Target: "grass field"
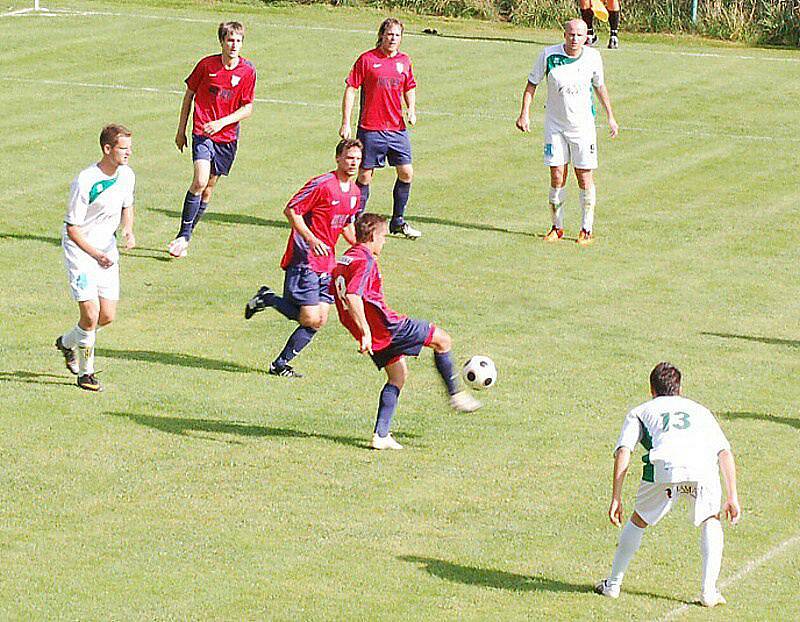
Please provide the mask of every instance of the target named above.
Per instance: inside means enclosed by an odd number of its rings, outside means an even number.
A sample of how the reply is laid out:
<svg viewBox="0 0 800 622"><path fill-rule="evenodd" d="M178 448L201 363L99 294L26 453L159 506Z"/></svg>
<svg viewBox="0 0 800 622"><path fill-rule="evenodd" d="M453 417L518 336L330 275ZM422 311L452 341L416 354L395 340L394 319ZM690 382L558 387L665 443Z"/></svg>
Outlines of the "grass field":
<svg viewBox="0 0 800 622"><path fill-rule="evenodd" d="M495 359L501 376L478 414L467 416L450 413L429 352L413 363L394 426L405 452L368 451L378 392L384 381L334 319L296 363L307 378L293 382L264 373L293 326L271 312L243 321L243 304L260 283L281 284L280 258L288 231L280 210L307 178L331 168L344 78L356 55L371 45L382 13L315 6L260 9L216 3L52 0L49 8L92 10L98 14L0 18L6 60L0 78L0 268L2 275L0 350L0 561L0 619L88 619L519 620L523 619L752 620L800 618L800 459L800 306L798 185L800 52L713 45L699 39L626 37L618 53L603 51L608 85L623 133L612 142L601 127L596 244L586 250L569 241L548 246L547 172L540 162L541 92L537 97L530 136L513 128L525 77L541 47L559 40L559 33L409 16L404 50L416 61L419 120L413 135L416 175L408 218L425 233L419 241L390 240L381 259L390 305L440 324L454 336L457 360L479 352ZM611 454L625 411L644 400L649 368L664 358L684 369L684 391L716 412L737 454L744 519L728 530L721 580L729 605L709 612L688 604L699 590L699 536L681 509L648 534L617 602L595 597L589 587L607 572L618 535L605 516L610 492ZM98 337L98 365L106 392L91 395L76 388L52 343L77 320L61 261L59 237L69 181L98 156L97 133L110 120L134 129L138 248L122 255L123 297L116 323ZM165 249L174 232L192 166L173 144L183 79L200 56L216 51L215 24L237 16L248 25L244 52L259 70L255 115L245 123L234 173L222 182L185 261L169 262ZM389 212L392 173L376 173L370 209ZM573 240L578 228L577 190L570 180L566 229ZM630 509L639 469L633 466L625 491ZM4 11L25 7L21 0L6 0ZM416 35L431 25L445 37Z"/></svg>

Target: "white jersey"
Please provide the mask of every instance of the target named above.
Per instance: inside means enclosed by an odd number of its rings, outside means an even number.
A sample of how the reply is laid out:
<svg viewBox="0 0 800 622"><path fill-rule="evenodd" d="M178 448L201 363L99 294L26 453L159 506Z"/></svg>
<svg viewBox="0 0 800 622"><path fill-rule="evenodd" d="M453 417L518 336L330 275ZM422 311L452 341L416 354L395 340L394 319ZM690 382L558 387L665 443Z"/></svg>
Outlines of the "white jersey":
<svg viewBox="0 0 800 622"><path fill-rule="evenodd" d="M592 88L604 85L604 75L601 55L597 50L584 46L579 57L571 57L567 55L563 44L546 47L536 61L528 77L528 82L537 86L547 78L547 96L545 121L555 124L560 130L579 130L589 127L594 127L595 117Z"/></svg>
<svg viewBox="0 0 800 622"><path fill-rule="evenodd" d="M679 396L661 396L653 399L631 410L626 416L616 448L625 447L632 450L639 441L648 452L642 458L644 465L642 480L650 482L663 483L688 482L705 482L714 479L718 482L718 454L724 450L730 450L730 445L712 413L705 407L689 399Z"/></svg>
<svg viewBox="0 0 800 622"><path fill-rule="evenodd" d="M66 225L75 225L80 227L81 232L88 243L103 253L115 248L115 235L120 223L122 209L133 206L134 196L135 176L131 168L125 165L119 167L113 177L106 176L95 163L80 172L72 182L62 235L63 244L75 245L66 235Z"/></svg>

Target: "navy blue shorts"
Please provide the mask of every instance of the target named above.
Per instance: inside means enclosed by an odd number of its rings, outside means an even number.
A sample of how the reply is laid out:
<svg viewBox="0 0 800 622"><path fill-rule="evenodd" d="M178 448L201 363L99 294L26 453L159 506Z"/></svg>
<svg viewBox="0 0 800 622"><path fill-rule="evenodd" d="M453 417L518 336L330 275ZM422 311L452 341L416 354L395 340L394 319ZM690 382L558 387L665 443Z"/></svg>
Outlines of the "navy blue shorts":
<svg viewBox="0 0 800 622"><path fill-rule="evenodd" d="M211 173L214 175L228 175L233 164L237 149L238 141L226 143L219 143L215 142L209 137L192 134L192 153L193 161L198 160L207 160L211 162Z"/></svg>
<svg viewBox="0 0 800 622"><path fill-rule="evenodd" d="M427 321L407 318L393 335L391 343L382 350L374 352L371 356L376 368L381 369L398 360L405 355L417 357L424 346L429 345L433 337L435 326Z"/></svg>
<svg viewBox="0 0 800 622"><path fill-rule="evenodd" d="M298 265L286 268L284 282L283 297L290 300L300 306L312 306L322 303L332 304L334 301L333 297L329 292L329 287L331 280L331 275L326 273L320 274L306 266Z"/></svg>
<svg viewBox="0 0 800 622"><path fill-rule="evenodd" d="M368 169L381 168L385 166L387 158L390 166L395 166L413 163L410 139L407 130L393 131L372 131L359 128L357 132L357 136L364 146L361 168Z"/></svg>

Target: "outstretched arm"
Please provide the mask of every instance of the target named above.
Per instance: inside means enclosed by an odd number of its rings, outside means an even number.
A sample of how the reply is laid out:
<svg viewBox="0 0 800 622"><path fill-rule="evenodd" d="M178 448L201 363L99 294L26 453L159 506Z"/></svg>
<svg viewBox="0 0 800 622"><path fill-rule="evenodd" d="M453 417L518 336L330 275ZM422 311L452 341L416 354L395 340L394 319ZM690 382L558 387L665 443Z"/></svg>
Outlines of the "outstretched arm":
<svg viewBox="0 0 800 622"><path fill-rule="evenodd" d="M613 138L617 136L619 131L619 127L614 117L608 92L605 85L594 87L598 97L606 112L608 121L610 136Z"/></svg>

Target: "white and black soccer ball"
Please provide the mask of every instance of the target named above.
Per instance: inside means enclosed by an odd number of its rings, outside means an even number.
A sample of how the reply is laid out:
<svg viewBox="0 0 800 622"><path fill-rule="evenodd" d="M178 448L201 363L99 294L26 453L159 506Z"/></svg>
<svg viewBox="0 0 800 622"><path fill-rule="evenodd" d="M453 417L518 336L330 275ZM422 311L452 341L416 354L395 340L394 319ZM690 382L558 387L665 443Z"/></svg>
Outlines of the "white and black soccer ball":
<svg viewBox="0 0 800 622"><path fill-rule="evenodd" d="M470 358L464 365L462 371L462 375L466 384L475 390L485 390L495 385L497 380L497 370L495 364L489 357L478 355Z"/></svg>

